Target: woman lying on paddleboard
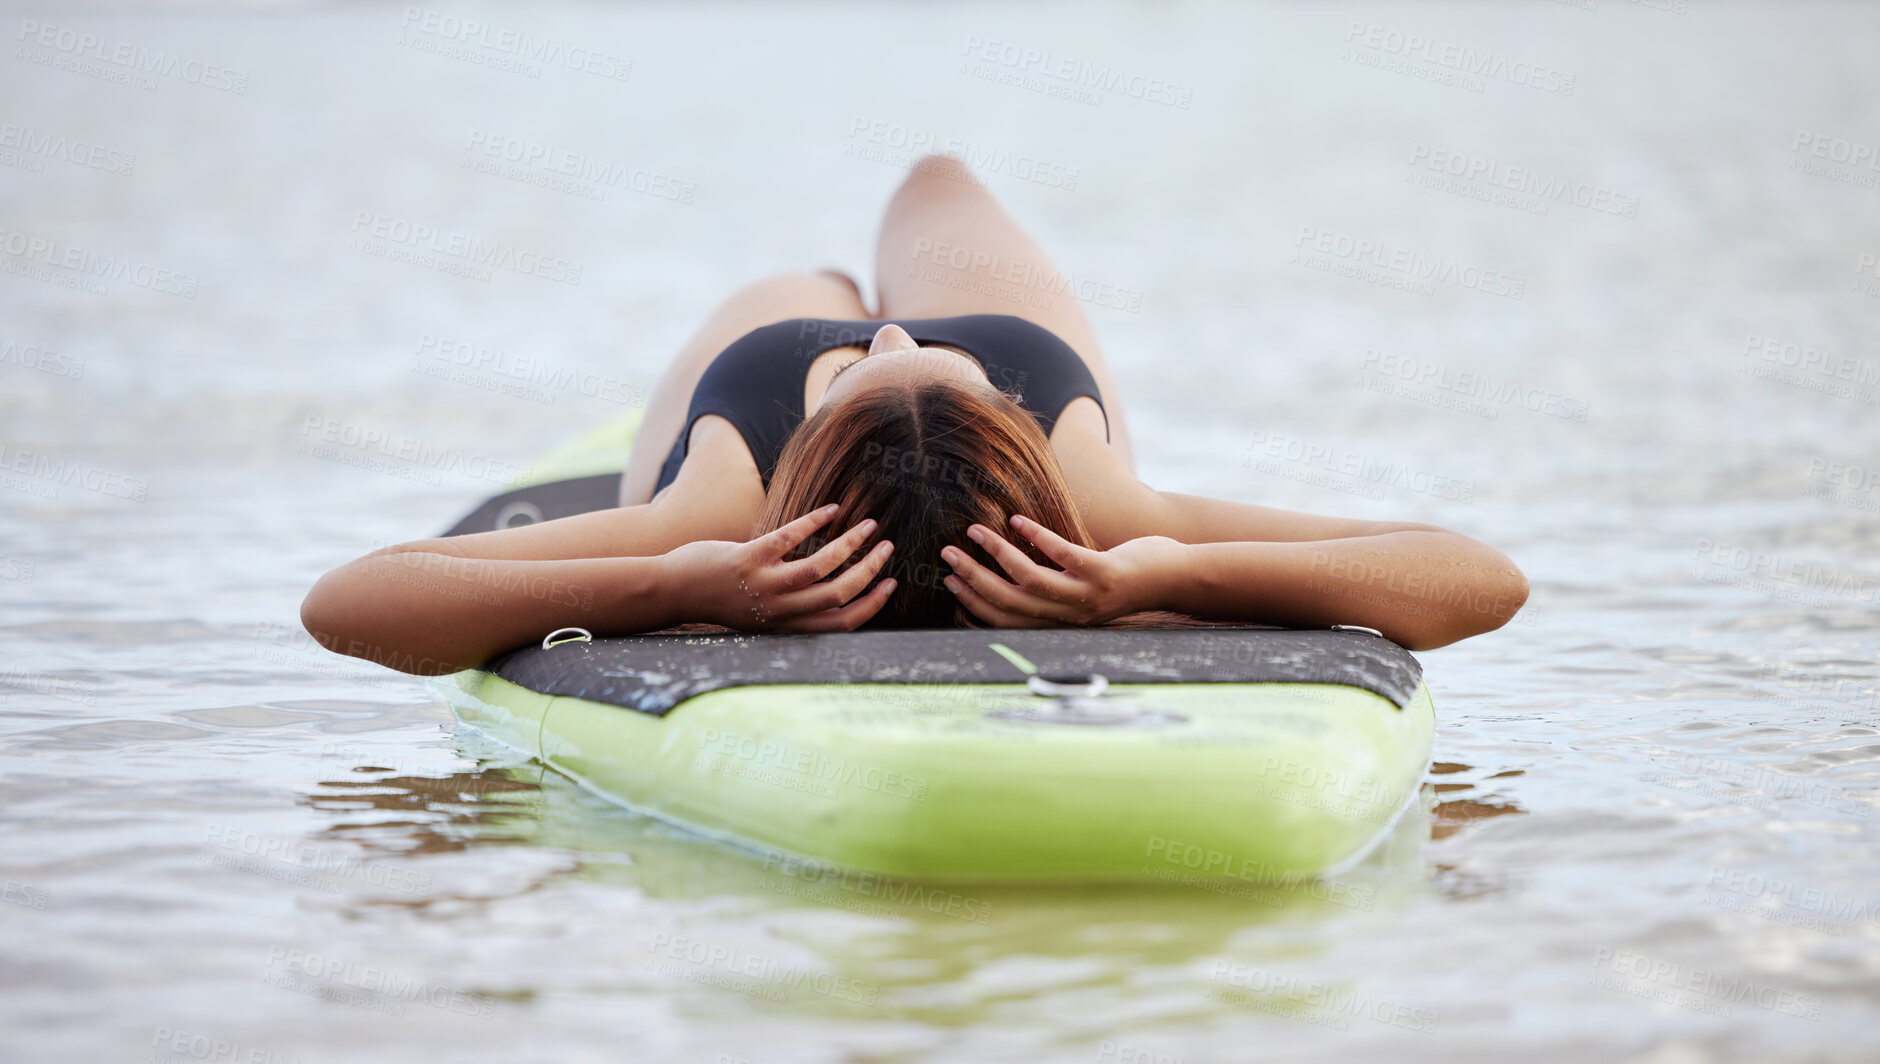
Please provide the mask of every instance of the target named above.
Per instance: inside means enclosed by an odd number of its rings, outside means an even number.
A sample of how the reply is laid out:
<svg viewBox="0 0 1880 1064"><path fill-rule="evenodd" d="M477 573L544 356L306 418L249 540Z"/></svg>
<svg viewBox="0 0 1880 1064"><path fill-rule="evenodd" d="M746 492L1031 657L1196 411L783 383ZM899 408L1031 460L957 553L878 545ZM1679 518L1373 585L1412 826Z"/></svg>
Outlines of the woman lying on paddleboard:
<svg viewBox="0 0 1880 1064"><path fill-rule="evenodd" d="M1194 618L1305 627L1362 624L1413 650L1437 647L1502 626L1526 600L1527 580L1505 554L1433 525L1335 518L1154 490L1137 479L1122 396L1085 314L1074 299L1014 301L978 269L986 263L1022 263L1036 276L1057 276L1046 255L957 159L921 159L889 204L876 247L880 314L870 314L853 282L836 272L766 277L738 291L711 315L655 387L622 481L619 508L498 531L396 544L326 573L303 602L302 623L327 647L427 674L468 667L569 624L607 636L703 621L746 631L809 632L891 627L1100 625L1155 610ZM584 590L582 596L532 595L493 606L472 591L494 578Z"/></svg>

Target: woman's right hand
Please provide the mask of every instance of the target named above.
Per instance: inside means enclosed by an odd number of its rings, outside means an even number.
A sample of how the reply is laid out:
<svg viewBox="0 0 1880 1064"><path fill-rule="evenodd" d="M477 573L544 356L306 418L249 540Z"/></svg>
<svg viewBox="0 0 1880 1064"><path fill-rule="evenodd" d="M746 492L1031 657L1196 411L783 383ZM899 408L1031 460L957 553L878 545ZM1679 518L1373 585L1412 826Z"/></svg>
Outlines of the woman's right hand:
<svg viewBox="0 0 1880 1064"><path fill-rule="evenodd" d="M897 583L892 577L867 587L891 556L893 545L885 540L836 579L824 580L862 545L877 525L873 519L864 520L805 559L786 560L791 553L833 518L840 508L832 503L749 542L695 541L663 554L667 583L676 605L676 620L715 623L743 631L770 632L854 631L883 607Z"/></svg>

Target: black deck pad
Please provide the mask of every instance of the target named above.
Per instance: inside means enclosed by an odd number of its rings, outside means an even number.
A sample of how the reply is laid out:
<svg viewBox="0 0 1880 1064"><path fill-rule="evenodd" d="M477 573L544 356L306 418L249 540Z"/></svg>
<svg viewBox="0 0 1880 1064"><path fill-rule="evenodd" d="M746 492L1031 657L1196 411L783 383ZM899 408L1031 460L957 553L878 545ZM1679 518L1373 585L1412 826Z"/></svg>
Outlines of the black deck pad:
<svg viewBox="0 0 1880 1064"><path fill-rule="evenodd" d="M1354 686L1376 693L1402 708L1417 691L1422 667L1408 651L1380 637L1353 631L1218 627L1177 629L1103 629L891 630L811 635L729 634L656 634L559 643L551 648L527 647L502 654L483 667L499 677L538 693L575 697L662 716L688 698L722 688L753 685L876 683L1023 683L1026 674L989 644L1002 643L1048 676L1100 674L1113 683L1315 683Z"/></svg>
<svg viewBox="0 0 1880 1064"><path fill-rule="evenodd" d="M1362 687L1403 708L1421 683L1421 666L1409 652L1385 639L1359 632L1250 626L1173 629L1046 629L869 631L818 635L654 634L561 643L548 650L530 646L501 654L483 667L504 679L542 694L572 696L661 716L689 697L728 687L775 684L906 683L1023 683L1026 674L989 646L1000 642L1050 676L1100 674L1113 683L1320 683ZM615 473L545 483L493 496L445 534L459 536L615 507L621 475Z"/></svg>
<svg viewBox="0 0 1880 1064"><path fill-rule="evenodd" d="M453 536L519 526L617 506L622 474L610 473L540 484L504 493L490 499L459 521L444 536Z"/></svg>

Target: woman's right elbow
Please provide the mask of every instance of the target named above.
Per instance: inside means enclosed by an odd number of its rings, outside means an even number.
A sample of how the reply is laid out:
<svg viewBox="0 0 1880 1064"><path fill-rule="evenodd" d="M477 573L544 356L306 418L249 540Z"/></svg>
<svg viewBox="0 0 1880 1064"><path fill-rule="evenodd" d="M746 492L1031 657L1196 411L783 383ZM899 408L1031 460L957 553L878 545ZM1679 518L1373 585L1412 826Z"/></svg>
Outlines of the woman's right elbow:
<svg viewBox="0 0 1880 1064"><path fill-rule="evenodd" d="M337 653L348 653L347 646L344 597L335 585L336 570L321 577L303 599L299 613L302 626L322 647Z"/></svg>
<svg viewBox="0 0 1880 1064"><path fill-rule="evenodd" d="M449 674L473 666L482 660L460 661L464 655L430 646L386 638L384 612L390 604L372 599L351 588L344 566L323 576L306 595L299 610L302 627L324 648L335 653L350 656L411 675L424 676Z"/></svg>

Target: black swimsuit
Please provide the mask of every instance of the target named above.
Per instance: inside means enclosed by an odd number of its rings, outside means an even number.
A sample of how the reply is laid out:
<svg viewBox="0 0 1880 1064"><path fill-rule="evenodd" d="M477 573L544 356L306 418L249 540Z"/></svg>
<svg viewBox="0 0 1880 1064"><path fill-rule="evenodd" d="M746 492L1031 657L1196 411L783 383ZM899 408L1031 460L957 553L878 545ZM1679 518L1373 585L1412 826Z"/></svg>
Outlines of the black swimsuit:
<svg viewBox="0 0 1880 1064"><path fill-rule="evenodd" d="M802 407L805 383L811 362L830 349L847 346L867 347L883 324L900 325L917 344L954 346L980 362L993 386L1016 395L1048 437L1064 407L1075 398L1087 395L1103 405L1096 381L1078 354L1049 330L1017 317L1005 315L972 315L937 319L848 321L825 319L795 319L757 328L730 344L704 371L694 391L685 422L656 482L655 493L676 479L686 454L691 426L704 414L720 415L737 428L756 463L766 489L786 441L806 417Z"/></svg>

